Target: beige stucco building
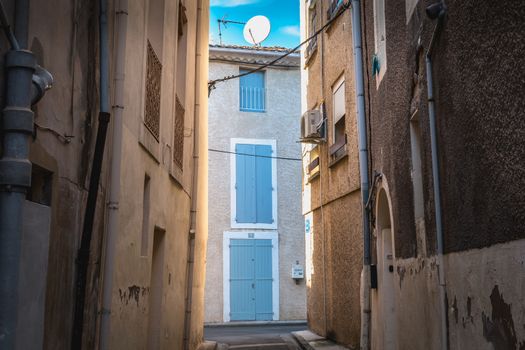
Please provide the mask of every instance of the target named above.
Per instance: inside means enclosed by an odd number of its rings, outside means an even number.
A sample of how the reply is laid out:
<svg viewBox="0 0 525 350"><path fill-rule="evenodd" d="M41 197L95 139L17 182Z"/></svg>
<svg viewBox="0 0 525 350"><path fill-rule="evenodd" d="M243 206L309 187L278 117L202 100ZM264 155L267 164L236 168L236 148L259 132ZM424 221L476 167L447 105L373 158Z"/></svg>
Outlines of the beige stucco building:
<svg viewBox="0 0 525 350"><path fill-rule="evenodd" d="M207 98L209 0L109 0L107 4L109 51L109 83L111 120L106 143L92 238L84 308L83 349L196 349L203 339L205 257L207 234ZM24 229L30 233L38 233L38 245L24 240L20 301L32 302L20 308L18 342L45 349L70 349L75 298L76 262L81 237L98 121L100 80L99 35L100 5L98 1L30 1L28 49L33 51L38 63L53 73L55 85L35 108L34 135L30 142L30 160L33 165L33 183L28 192ZM19 1L3 1L10 21ZM8 49L2 37L2 54Z"/></svg>
<svg viewBox="0 0 525 350"><path fill-rule="evenodd" d="M308 326L313 331L350 347L356 346L359 341L360 321L359 284L362 265L362 233L361 202L357 134L351 22L350 11L346 11L323 32L302 48L302 113L317 109L324 120L324 137L314 138L303 144L303 213L305 218L307 267L306 274L308 289ZM342 1L320 0L301 1L301 31L304 39L312 35L340 11L343 5Z"/></svg>
<svg viewBox="0 0 525 350"><path fill-rule="evenodd" d="M300 182L301 170L299 137L300 89L299 55L292 54L274 66L238 79L217 83L211 93L209 107L209 239L207 258L205 321L209 323L258 320L305 320L305 280L292 278L292 267L304 267L304 237L303 222L300 210L301 196ZM210 46L210 80L247 72L271 61L285 52L282 48L219 46ZM246 266L246 270L239 271L239 266Z"/></svg>

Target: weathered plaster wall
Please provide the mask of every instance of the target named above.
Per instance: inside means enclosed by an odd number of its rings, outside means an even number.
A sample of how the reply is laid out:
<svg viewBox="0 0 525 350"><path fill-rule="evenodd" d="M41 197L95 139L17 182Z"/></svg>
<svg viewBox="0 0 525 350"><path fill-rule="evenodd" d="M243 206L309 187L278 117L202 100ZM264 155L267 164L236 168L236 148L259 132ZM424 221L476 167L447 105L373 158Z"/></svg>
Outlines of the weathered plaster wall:
<svg viewBox="0 0 525 350"><path fill-rule="evenodd" d="M313 331L326 336L350 347L356 347L359 343L360 322L359 285L362 262L362 246L361 205L355 99L351 15L348 10L333 23L326 32L317 38L317 48L306 60L303 88L307 96L304 110L316 108L324 101L326 107L328 142L319 145L320 165L320 175L304 183L305 194L303 207L313 210L313 264L312 283L308 290L308 325ZM330 164L329 146L333 144L333 125L332 116L333 110L332 87L343 74L345 81L345 104L346 108L345 123L347 139L347 155L335 164ZM316 1L317 29L326 23L326 12L330 1ZM307 7L302 7L302 11L308 11Z"/></svg>
<svg viewBox="0 0 525 350"><path fill-rule="evenodd" d="M97 60L97 2L57 0L45 2L31 1L29 16L29 29L28 48L35 54L38 63L52 73L55 81L53 87L35 107L35 129L30 148L30 162L50 173L51 197L50 205L51 221L49 236L49 249L44 253L48 258L42 277L45 281L44 285L33 285L34 291L45 297L45 315L36 332L44 332L43 349L66 349L70 347L71 325L73 317L75 261L80 237L89 180L90 165L97 126L98 92L96 88ZM105 199L105 170L101 178L97 215L95 217L86 298L84 342L89 349L93 345L97 311L97 295L100 283L98 271L100 258L103 217L102 207ZM10 23L14 24L13 11L16 1L4 1ZM2 36L0 62L3 66L4 54L7 50L7 41ZM29 259L23 263L34 264ZM0 73L3 83L4 71ZM4 95L4 84L0 83Z"/></svg>
<svg viewBox="0 0 525 350"><path fill-rule="evenodd" d="M184 173L178 175L173 170L172 156L175 83L177 78L175 37L177 33L176 21L165 21L164 36L161 120L161 136L155 160L139 142L144 106L145 53L147 1L129 2L128 34L127 43L120 215L114 283L110 348L121 349L146 348L149 311L151 252L154 226L166 230L165 257L163 279L163 313L160 327L162 348L182 348L184 323L187 270L187 255L193 161L193 149L195 93L199 93L205 106L207 93L207 56L198 68L195 62L195 47L197 31L206 53L208 42L208 1L204 0L200 28L196 27L197 2L185 1L188 20L187 73L183 88L186 92L185 106ZM44 333L44 349L66 349L70 347L71 323L73 317L75 260L80 239L94 140L96 135L98 106L98 2L79 0L73 1L59 0L51 3L32 1L30 11L29 47L35 54L39 63L53 74L56 83L35 108L35 129L30 157L33 164L52 172L51 230L49 245ZM101 256L108 174L107 169L112 141L110 127L94 227L87 287L83 347L95 349L101 281L99 277L104 260ZM191 350L202 341L203 292L207 225L201 214L206 214L206 185L199 182L199 225L196 237L196 257L192 309L194 316L190 330ZM145 173L151 177L151 211L147 254L141 257L143 189ZM178 0L165 1L165 18L178 18ZM108 13L110 41L114 38L115 2L109 1ZM207 109L203 108L198 116L200 132L206 134ZM195 90L195 75L199 68L200 90ZM11 16L15 1L4 3ZM206 150L206 138L201 138L199 149ZM114 45L110 42L110 59L114 58ZM2 52L8 50L2 40ZM207 173L204 163L202 173Z"/></svg>
<svg viewBox="0 0 525 350"><path fill-rule="evenodd" d="M445 256L448 329L450 349L522 349L525 345L523 294L523 288L525 281L524 267L525 261L522 253L525 246L525 240L518 240L480 249L451 253ZM440 349L439 305L437 261L435 257L420 258L397 259L395 271L396 287L395 293L398 334L397 345L399 349ZM373 302L377 297L377 291L372 292Z"/></svg>
<svg viewBox="0 0 525 350"><path fill-rule="evenodd" d="M176 41L172 39L177 33L177 21L165 21L162 61L163 69L161 88L161 121L159 142L144 143L144 133L150 133L143 125L144 105L146 29L145 4L141 2L130 2L127 47L125 102L121 188L119 215L120 222L116 256L116 266L113 279L113 297L110 348L132 349L147 348L149 319L151 315L150 304L152 296L151 284L154 230L164 231L164 255L162 281L160 335L160 348L183 348L188 266L188 245L190 233L190 214L193 168L193 150L195 95L205 96L207 90L206 81L206 63L196 67L196 38L198 34L207 46L207 9L201 13L201 28L196 26L197 2L185 2L188 21L187 68L184 85L185 129L183 171L181 177L174 172L172 159L176 78ZM190 349L195 348L202 340L202 323L197 322L201 319L204 261L198 260L194 266L193 294L191 311L196 313L190 331ZM199 213L200 224L196 233L195 255L196 259L203 259L206 246L206 230L202 225L202 216L205 212L206 187L199 186L198 204L203 213ZM150 210L146 254L142 256L142 224L144 179L147 174L150 178ZM177 1L166 1L164 18L177 18L179 9ZM199 112L199 133L206 132L206 110ZM199 149L206 149L205 138L199 138ZM195 88L197 72L200 80L200 91ZM203 167L201 174L205 175L207 167Z"/></svg>
<svg viewBox="0 0 525 350"><path fill-rule="evenodd" d="M525 284L525 258L523 254L525 247L525 240L517 240L479 249L474 249L464 252L457 252L448 254L445 261L447 272L447 291L449 311L449 336L452 349L525 349L525 309L523 292Z"/></svg>
<svg viewBox="0 0 525 350"><path fill-rule="evenodd" d="M243 112L239 111L239 83L237 79L218 84L216 89L212 91L209 104L209 149L230 151L230 138L273 139L277 142L276 156L281 157L300 158L300 147L297 142L300 136L298 117L300 113L300 74L297 68L290 69L266 69L267 112L263 113ZM306 314L304 281L297 286L291 278L291 267L298 260L304 267L304 226L300 209L301 197L300 188L301 166L299 161L277 159L276 163L277 171L277 184L279 251L280 319L284 320L305 319ZM223 232L228 231L255 232L259 229L231 229L230 198L231 171L229 154L209 152L209 235L207 261L207 276L205 322L223 322ZM239 67L250 67L250 65L217 62L212 59L210 63L210 80L239 73Z"/></svg>
<svg viewBox="0 0 525 350"><path fill-rule="evenodd" d="M520 2L492 4L474 1L447 1L448 11L441 35L436 40L433 55L444 233L448 328L450 349L522 349L525 345L523 314L523 245L524 231L519 227L525 215L524 198L525 172L520 165L525 157L525 149L520 145L525 127L522 115L523 91L515 88L524 78L524 73L511 68L522 58L525 6ZM368 82L366 95L370 109L372 169L382 172L389 185L393 220L395 255L397 328L397 346L401 349L438 349L440 345L440 318L437 273L434 206L424 54L429 44L435 23L427 18L424 10L431 2L419 0L412 15L407 20L404 6L385 1L387 56L388 68L380 84L372 77ZM415 223L411 172L410 117L416 110L421 127L424 221ZM374 51L373 2L365 2L363 11L367 44L366 61L369 68Z"/></svg>
<svg viewBox="0 0 525 350"><path fill-rule="evenodd" d="M313 211L313 272L311 276L311 284L308 289L308 326L316 333L325 335L333 340L351 347L356 346L359 341L360 318L359 287L362 259L362 243L359 216L348 214L360 212L360 192L355 192L350 195L344 196L333 202Z"/></svg>

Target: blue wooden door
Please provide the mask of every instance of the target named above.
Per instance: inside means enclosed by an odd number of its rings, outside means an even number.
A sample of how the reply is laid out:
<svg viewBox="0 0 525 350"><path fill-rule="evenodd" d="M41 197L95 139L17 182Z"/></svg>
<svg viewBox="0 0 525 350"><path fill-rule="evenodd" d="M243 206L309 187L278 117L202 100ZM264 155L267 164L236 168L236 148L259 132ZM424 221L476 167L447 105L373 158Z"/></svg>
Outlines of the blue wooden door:
<svg viewBox="0 0 525 350"><path fill-rule="evenodd" d="M272 276L272 241L268 239L231 239L230 244L230 321L273 320L272 285L273 281Z"/></svg>
<svg viewBox="0 0 525 350"><path fill-rule="evenodd" d="M272 288L273 281L272 274L272 241L268 239L254 239L255 247L255 282L256 314L255 316L256 320L273 320Z"/></svg>

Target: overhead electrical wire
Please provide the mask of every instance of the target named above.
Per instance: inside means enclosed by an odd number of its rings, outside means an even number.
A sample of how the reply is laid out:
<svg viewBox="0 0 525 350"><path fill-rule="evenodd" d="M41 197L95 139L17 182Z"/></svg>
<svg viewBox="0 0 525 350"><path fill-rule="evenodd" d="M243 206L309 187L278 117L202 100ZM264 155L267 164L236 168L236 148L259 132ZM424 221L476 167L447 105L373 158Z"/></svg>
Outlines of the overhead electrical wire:
<svg viewBox="0 0 525 350"><path fill-rule="evenodd" d="M338 18L350 7L350 2L349 2L342 5L341 9L335 14L335 16L328 21L318 30L313 34L298 45L292 49L268 63L262 65L255 69L242 73L234 75L226 76L222 78L211 80L208 83L208 95L210 95L211 91L216 88L216 84L219 83L249 75L260 71L266 68L274 65L281 60L294 53L304 45L310 41L315 38L334 22Z"/></svg>
<svg viewBox="0 0 525 350"><path fill-rule="evenodd" d="M277 157L271 156L257 155L246 153L240 153L231 151L227 151L215 149L208 149L208 151L212 152L228 154L242 155L247 156L263 158L267 158L283 160L297 161L301 161L303 160L299 158L285 157Z"/></svg>

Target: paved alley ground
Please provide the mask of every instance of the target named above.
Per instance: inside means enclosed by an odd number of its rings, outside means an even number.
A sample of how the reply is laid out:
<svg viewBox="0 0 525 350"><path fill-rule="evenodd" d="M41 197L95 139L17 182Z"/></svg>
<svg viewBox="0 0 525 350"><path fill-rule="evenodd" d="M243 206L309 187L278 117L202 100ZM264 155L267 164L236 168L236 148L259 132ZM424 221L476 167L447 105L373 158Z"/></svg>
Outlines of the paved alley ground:
<svg viewBox="0 0 525 350"><path fill-rule="evenodd" d="M291 350L302 349L291 334L291 332L299 331L307 329L306 324L292 325L271 325L257 325L219 326L205 327L204 332L205 339L208 341L216 341L219 345L217 349L255 350L259 349L286 350Z"/></svg>

